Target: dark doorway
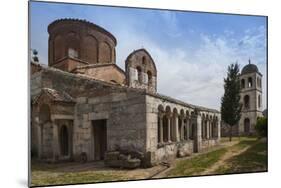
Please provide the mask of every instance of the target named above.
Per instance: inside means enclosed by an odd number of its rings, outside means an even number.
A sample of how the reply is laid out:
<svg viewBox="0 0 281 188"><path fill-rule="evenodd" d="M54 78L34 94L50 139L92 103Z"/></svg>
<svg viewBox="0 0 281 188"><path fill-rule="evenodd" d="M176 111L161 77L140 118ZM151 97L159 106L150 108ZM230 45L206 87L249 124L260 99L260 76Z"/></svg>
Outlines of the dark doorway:
<svg viewBox="0 0 281 188"><path fill-rule="evenodd" d="M60 143L61 155L63 156L67 156L69 153L69 135L67 127L64 124L61 128L60 135Z"/></svg>
<svg viewBox="0 0 281 188"><path fill-rule="evenodd" d="M105 153L107 149L107 135L106 124L106 120L104 119L102 120L95 120L92 122L93 128L94 146L94 159L97 160L103 160L104 158Z"/></svg>
<svg viewBox="0 0 281 188"><path fill-rule="evenodd" d="M245 118L244 123L244 132L247 134L249 134L250 130L250 119L249 118Z"/></svg>

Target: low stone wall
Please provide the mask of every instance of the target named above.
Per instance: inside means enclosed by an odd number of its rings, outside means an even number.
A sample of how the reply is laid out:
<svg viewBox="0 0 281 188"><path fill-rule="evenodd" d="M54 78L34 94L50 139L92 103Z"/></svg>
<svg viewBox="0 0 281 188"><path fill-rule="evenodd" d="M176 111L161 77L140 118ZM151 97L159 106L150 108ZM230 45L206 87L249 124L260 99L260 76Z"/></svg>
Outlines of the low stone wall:
<svg viewBox="0 0 281 188"><path fill-rule="evenodd" d="M201 150L205 150L204 149L210 148L219 144L219 140L217 139L211 139L207 140L202 140L201 145Z"/></svg>
<svg viewBox="0 0 281 188"><path fill-rule="evenodd" d="M165 143L163 146L159 145L157 150L155 152L155 157L154 161L156 161L156 163L164 162L168 162L178 157L183 157L191 155L193 152L193 141L191 140L182 142L174 143Z"/></svg>

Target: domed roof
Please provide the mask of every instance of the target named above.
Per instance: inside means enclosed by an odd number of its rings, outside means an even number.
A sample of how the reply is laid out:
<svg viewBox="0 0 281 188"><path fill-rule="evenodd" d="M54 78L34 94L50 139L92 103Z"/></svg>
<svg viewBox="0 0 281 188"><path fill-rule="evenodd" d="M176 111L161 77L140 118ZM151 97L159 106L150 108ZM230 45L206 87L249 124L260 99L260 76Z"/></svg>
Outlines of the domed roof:
<svg viewBox="0 0 281 188"><path fill-rule="evenodd" d="M258 74L259 71L256 65L255 64L251 64L249 60L249 64L248 64L245 66L243 68L241 72L241 74L245 74L257 72Z"/></svg>

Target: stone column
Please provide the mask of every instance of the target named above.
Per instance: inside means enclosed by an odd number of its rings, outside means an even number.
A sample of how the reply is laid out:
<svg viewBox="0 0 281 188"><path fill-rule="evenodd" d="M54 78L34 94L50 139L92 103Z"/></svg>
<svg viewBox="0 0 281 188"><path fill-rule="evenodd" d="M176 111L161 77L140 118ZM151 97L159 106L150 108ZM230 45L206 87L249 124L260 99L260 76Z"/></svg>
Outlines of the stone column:
<svg viewBox="0 0 281 188"><path fill-rule="evenodd" d="M39 130L37 131L38 137L38 146L37 144L38 148L38 158L41 159L42 157L42 147L43 141L42 143L43 139L43 125L39 123L37 129Z"/></svg>
<svg viewBox="0 0 281 188"><path fill-rule="evenodd" d="M178 119L178 115L175 115L174 118L174 122L175 122L174 126L175 134L174 134L176 142L178 142L180 140L179 137L179 130Z"/></svg>
<svg viewBox="0 0 281 188"><path fill-rule="evenodd" d="M167 119L168 133L168 142L171 142L171 123L170 120L171 122L170 118L172 117L168 116L167 115Z"/></svg>
<svg viewBox="0 0 281 188"><path fill-rule="evenodd" d="M163 115L160 115L159 119L160 129L160 143L163 143Z"/></svg>
<svg viewBox="0 0 281 188"><path fill-rule="evenodd" d="M59 156L59 135L58 126L56 121L52 121L53 133L53 160L56 161L58 160Z"/></svg>
<svg viewBox="0 0 281 188"><path fill-rule="evenodd" d="M205 134L205 124L204 120L202 120L201 125L202 125L201 128L201 138L204 139L205 137L204 138Z"/></svg>
<svg viewBox="0 0 281 188"><path fill-rule="evenodd" d="M214 126L213 128L214 124L214 121L212 119L210 126L210 138L214 139L212 138L214 138L213 132Z"/></svg>
<svg viewBox="0 0 281 188"><path fill-rule="evenodd" d="M186 136L187 134L186 140L189 140L189 131L190 133L189 128L190 124L189 121L188 116L186 119Z"/></svg>
<svg viewBox="0 0 281 188"><path fill-rule="evenodd" d="M188 118L189 129L189 133L188 137L194 139L192 136L193 136L192 133L193 135L193 130L191 118L189 120Z"/></svg>
<svg viewBox="0 0 281 188"><path fill-rule="evenodd" d="M207 128L206 135L206 139L209 139L210 137L210 120L207 120L206 123L206 130Z"/></svg>
<svg viewBox="0 0 281 188"><path fill-rule="evenodd" d="M181 140L184 140L184 119L185 118L181 117Z"/></svg>
<svg viewBox="0 0 281 188"><path fill-rule="evenodd" d="M217 123L217 139L220 140L221 136L221 118L219 115L219 117L216 123Z"/></svg>
<svg viewBox="0 0 281 188"><path fill-rule="evenodd" d="M194 137L194 151L196 152L200 152L202 143L202 137L201 133L202 129L202 119L200 113L198 109L195 109L195 111L191 118L192 118L192 124L195 124L195 130L193 130L195 134Z"/></svg>

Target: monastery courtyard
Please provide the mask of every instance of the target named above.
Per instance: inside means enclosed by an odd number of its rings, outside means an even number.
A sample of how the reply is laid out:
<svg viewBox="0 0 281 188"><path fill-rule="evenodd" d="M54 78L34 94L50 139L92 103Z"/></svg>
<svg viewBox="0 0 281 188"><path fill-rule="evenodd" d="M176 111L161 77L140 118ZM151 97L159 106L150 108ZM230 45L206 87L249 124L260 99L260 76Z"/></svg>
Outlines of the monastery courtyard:
<svg viewBox="0 0 281 188"><path fill-rule="evenodd" d="M32 162L32 186L43 185L71 184L80 183L87 183L104 182L128 180L153 179L161 178L185 176L185 177L202 175L223 174L228 174L248 172L252 172L267 171L267 139L258 139L255 137L235 137L232 142L229 142L227 137L222 137L220 145L184 158L179 158L169 163L165 163L146 169L143 168L131 170L105 167L102 161L86 163L73 162L61 163L39 163L35 161Z"/></svg>

